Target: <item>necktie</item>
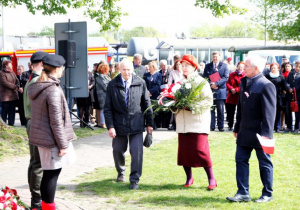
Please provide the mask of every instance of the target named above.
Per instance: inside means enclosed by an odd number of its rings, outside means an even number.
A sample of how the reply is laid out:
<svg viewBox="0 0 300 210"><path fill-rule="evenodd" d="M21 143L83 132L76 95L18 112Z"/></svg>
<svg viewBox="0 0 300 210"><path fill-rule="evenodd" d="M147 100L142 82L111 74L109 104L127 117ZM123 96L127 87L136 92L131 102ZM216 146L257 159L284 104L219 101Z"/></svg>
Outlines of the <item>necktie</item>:
<svg viewBox="0 0 300 210"><path fill-rule="evenodd" d="M215 70L217 70L217 64L215 64Z"/></svg>
<svg viewBox="0 0 300 210"><path fill-rule="evenodd" d="M125 87L125 97L126 107L128 107L129 94L129 90L128 83L127 81L124 81Z"/></svg>

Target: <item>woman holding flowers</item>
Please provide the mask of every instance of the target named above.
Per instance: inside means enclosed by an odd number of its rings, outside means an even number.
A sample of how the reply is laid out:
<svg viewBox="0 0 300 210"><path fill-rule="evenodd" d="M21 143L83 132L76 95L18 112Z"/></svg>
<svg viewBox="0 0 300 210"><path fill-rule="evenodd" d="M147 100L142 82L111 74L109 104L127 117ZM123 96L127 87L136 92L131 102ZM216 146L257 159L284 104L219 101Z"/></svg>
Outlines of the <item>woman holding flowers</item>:
<svg viewBox="0 0 300 210"><path fill-rule="evenodd" d="M191 55L184 55L181 60L183 76L184 76L181 82L181 87L178 91L191 93L196 97L192 100L187 102L188 105L181 109L180 108L176 118L176 131L178 134L178 165L182 165L185 171L187 179L184 187L188 187L192 185L194 181L192 174L192 167L203 167L207 175L209 184L208 189L209 191L217 187L217 183L213 173L208 140L208 135L210 132L210 122L211 118L210 109L213 103L213 95L210 87L208 83L205 79L198 75L197 71L198 67L197 59ZM177 96L177 104L181 103L179 98ZM198 88L201 84L202 88ZM175 96L179 95L176 92Z"/></svg>

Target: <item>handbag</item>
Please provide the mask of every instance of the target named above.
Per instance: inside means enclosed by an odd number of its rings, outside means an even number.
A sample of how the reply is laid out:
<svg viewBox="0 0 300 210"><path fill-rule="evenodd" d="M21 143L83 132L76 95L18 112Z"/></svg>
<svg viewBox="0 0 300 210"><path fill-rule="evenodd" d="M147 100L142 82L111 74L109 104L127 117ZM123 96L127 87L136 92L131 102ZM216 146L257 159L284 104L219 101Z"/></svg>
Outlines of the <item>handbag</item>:
<svg viewBox="0 0 300 210"><path fill-rule="evenodd" d="M298 112L299 108L298 106L296 93L296 89L294 88L293 94L293 98L291 102L290 101L291 112Z"/></svg>
<svg viewBox="0 0 300 210"><path fill-rule="evenodd" d="M144 140L143 145L148 148L151 146L152 142L152 134L148 133L147 133Z"/></svg>

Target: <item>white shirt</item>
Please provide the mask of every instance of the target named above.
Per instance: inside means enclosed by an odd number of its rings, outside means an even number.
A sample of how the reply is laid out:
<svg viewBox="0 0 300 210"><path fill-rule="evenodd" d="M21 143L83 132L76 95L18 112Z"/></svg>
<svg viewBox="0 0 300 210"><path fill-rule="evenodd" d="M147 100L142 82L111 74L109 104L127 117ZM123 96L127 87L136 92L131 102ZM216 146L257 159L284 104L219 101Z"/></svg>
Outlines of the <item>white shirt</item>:
<svg viewBox="0 0 300 210"><path fill-rule="evenodd" d="M127 81L127 87L131 87L130 86L132 82L132 77L131 75ZM124 88L125 86L125 82L123 81L125 81L123 77L121 76L122 81Z"/></svg>

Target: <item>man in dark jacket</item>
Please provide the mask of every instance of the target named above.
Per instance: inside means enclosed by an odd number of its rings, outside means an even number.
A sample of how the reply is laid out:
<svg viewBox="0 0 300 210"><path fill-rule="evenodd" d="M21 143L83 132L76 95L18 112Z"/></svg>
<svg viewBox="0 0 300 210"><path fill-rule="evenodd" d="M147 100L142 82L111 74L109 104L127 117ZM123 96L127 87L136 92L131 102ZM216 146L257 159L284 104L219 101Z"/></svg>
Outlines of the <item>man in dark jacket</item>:
<svg viewBox="0 0 300 210"><path fill-rule="evenodd" d="M214 103L211 112L211 128L210 126L211 131L215 131L215 108L217 108L217 125L220 132L224 131L224 109L226 97L227 96L226 83L229 77L229 72L228 65L222 62L220 62L220 52L216 51L212 53L212 57L213 61L205 66L205 67L203 75L204 78L208 79L209 82L214 95ZM218 80L215 79L210 76L214 74L218 72L219 76Z"/></svg>
<svg viewBox="0 0 300 210"><path fill-rule="evenodd" d="M125 59L120 63L120 74L111 81L109 83L107 89L106 101L104 109L105 120L109 135L113 140L112 144L115 166L118 173L117 182L124 182L125 168L125 157L124 153L126 152L128 143L129 141L131 158L130 189L138 189L138 184L140 177L142 174L143 150L143 135L145 125L148 133L152 133L152 114L151 103L146 86L145 81L132 74L133 72L133 65L129 60ZM144 111L149 108L145 114Z"/></svg>
<svg viewBox="0 0 300 210"><path fill-rule="evenodd" d="M236 123L234 129L234 135L237 139L236 158L236 176L238 191L234 197L227 197L227 200L235 202L239 202L243 201L247 202L251 200L249 193L249 160L253 149L255 149L258 161L259 161L260 176L264 187L262 191L262 196L255 201L258 202L268 202L272 199L273 167L271 160L270 155L265 153L262 148L256 135L257 134L261 135L264 139L273 139L273 130L276 112L276 89L273 83L266 79L261 72L263 71L265 62L261 57L257 56L246 58L245 67L245 77L241 80L239 100L237 110Z"/></svg>
<svg viewBox="0 0 300 210"><path fill-rule="evenodd" d="M144 78L146 71L146 67L142 65L142 58L143 58L141 54L135 54L134 57L133 64L134 68L134 72L136 76L140 77L141 79L145 79Z"/></svg>

